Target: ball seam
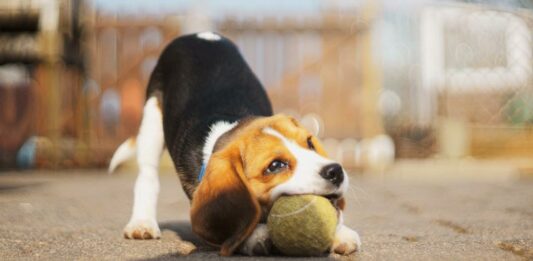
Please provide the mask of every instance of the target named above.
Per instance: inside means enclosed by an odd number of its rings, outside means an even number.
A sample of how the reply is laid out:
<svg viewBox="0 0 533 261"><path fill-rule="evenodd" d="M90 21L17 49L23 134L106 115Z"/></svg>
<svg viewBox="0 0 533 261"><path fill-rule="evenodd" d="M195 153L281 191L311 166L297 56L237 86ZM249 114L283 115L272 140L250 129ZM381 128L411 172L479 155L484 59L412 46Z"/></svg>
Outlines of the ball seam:
<svg viewBox="0 0 533 261"><path fill-rule="evenodd" d="M304 211L309 207L316 201L316 197L313 197L311 201L306 204L306 205L299 209L295 211L287 213L281 214L277 214L271 213L270 216L278 218L281 218L293 215L300 213Z"/></svg>

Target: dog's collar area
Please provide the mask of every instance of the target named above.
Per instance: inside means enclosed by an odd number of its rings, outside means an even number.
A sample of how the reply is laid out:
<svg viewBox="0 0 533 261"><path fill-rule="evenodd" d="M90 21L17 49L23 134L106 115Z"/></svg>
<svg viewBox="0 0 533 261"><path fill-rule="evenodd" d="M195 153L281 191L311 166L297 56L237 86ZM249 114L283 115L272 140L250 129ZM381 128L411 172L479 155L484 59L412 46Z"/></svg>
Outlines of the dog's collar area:
<svg viewBox="0 0 533 261"><path fill-rule="evenodd" d="M230 123L226 121L218 121L211 125L209 132L206 137L203 149L202 150L203 157L202 161L203 165L207 165L208 161L212 154L216 143L221 136L232 129L237 125L237 122Z"/></svg>
<svg viewBox="0 0 533 261"><path fill-rule="evenodd" d="M219 121L214 123L214 124L210 126L210 130L206 138L204 146L202 150L203 157L202 162L202 166L200 172L198 176L198 182L202 182L201 181L205 173L206 167L213 152L215 145L219 138L227 132L233 129L238 123L237 121L230 123L226 121Z"/></svg>
<svg viewBox="0 0 533 261"><path fill-rule="evenodd" d="M200 172L198 176L198 182L201 182L205 174L206 166L206 164L202 164Z"/></svg>

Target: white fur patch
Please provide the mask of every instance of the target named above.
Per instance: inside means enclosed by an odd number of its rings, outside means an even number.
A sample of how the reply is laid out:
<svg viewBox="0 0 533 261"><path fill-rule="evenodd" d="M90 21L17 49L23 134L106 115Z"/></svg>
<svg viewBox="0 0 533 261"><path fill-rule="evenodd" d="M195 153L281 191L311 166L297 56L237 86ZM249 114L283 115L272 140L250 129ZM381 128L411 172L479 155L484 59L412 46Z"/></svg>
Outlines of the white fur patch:
<svg viewBox="0 0 533 261"><path fill-rule="evenodd" d="M300 146L295 142L288 139L277 131L271 128L266 128L262 131L267 134L271 135L280 139L297 160L297 165L293 175L289 180L277 186L272 190L271 197L273 201L283 194L293 195L296 194L307 194L326 195L335 193L342 194L347 190L348 182L348 177L344 172L344 180L340 187L336 187L328 181L321 177L319 173L324 166L335 163L331 160L323 157L314 151Z"/></svg>
<svg viewBox="0 0 533 261"><path fill-rule="evenodd" d="M164 146L164 139L162 114L156 97L151 97L146 101L143 112L143 116L137 139L137 160L139 167L139 173L135 184L133 212L130 221L125 229L125 233L128 237L134 234L135 231L150 233L152 238L158 237L159 231L156 218L156 212L159 189L158 169L160 159Z"/></svg>
<svg viewBox="0 0 533 261"><path fill-rule="evenodd" d="M354 251L360 251L362 243L359 234L355 231L344 225L339 225L336 231L334 243L332 247L333 251L339 246L344 244L345 246L345 251L348 253L338 253L341 254L346 254L350 253Z"/></svg>
<svg viewBox="0 0 533 261"><path fill-rule="evenodd" d="M202 32L197 34L196 36L199 38L210 41L217 41L221 40L221 36L212 32L206 31L207 32Z"/></svg>
<svg viewBox="0 0 533 261"><path fill-rule="evenodd" d="M261 254L265 255L270 253L270 247L267 241L268 241L270 237L268 231L267 224L258 224L252 233L240 247L240 252L247 255L252 256L259 253L254 253L254 250L260 249Z"/></svg>
<svg viewBox="0 0 533 261"><path fill-rule="evenodd" d="M237 124L237 122L229 123L230 122L220 121L215 123L210 127L210 131L207 136L204 145L202 152L203 152L203 164L206 166L210 158L215 145L218 139L225 133L229 131L234 128Z"/></svg>

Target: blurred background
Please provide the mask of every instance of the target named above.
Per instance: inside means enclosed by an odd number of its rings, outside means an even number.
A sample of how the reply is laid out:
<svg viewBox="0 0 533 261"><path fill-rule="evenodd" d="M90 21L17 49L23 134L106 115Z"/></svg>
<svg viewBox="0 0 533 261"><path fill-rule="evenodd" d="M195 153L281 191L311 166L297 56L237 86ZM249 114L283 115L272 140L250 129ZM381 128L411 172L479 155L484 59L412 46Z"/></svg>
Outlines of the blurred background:
<svg viewBox="0 0 533 261"><path fill-rule="evenodd" d="M294 116L321 138L329 154L349 168L361 173L382 173L394 166L411 166L426 171L437 163L458 164L500 162L522 173L533 174L533 2L528 0L480 1L452 1L290 0L203 0L199 1L83 0L0 0L0 169L52 168L105 168L116 147L128 137L136 134L140 122L146 85L160 53L167 43L179 35L208 30L221 33L235 42L267 90L276 112ZM166 157L163 167L173 168Z"/></svg>

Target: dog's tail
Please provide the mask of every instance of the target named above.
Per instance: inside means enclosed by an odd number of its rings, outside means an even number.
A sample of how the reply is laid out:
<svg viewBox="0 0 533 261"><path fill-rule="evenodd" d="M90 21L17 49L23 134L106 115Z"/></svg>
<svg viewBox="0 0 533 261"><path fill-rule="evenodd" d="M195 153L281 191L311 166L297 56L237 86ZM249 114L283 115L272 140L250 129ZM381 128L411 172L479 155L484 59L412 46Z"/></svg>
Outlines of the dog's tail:
<svg viewBox="0 0 533 261"><path fill-rule="evenodd" d="M135 156L137 152L136 139L135 137L130 137L120 145L114 153L109 165L108 172L110 174L114 172L114 170L124 162L130 159Z"/></svg>

